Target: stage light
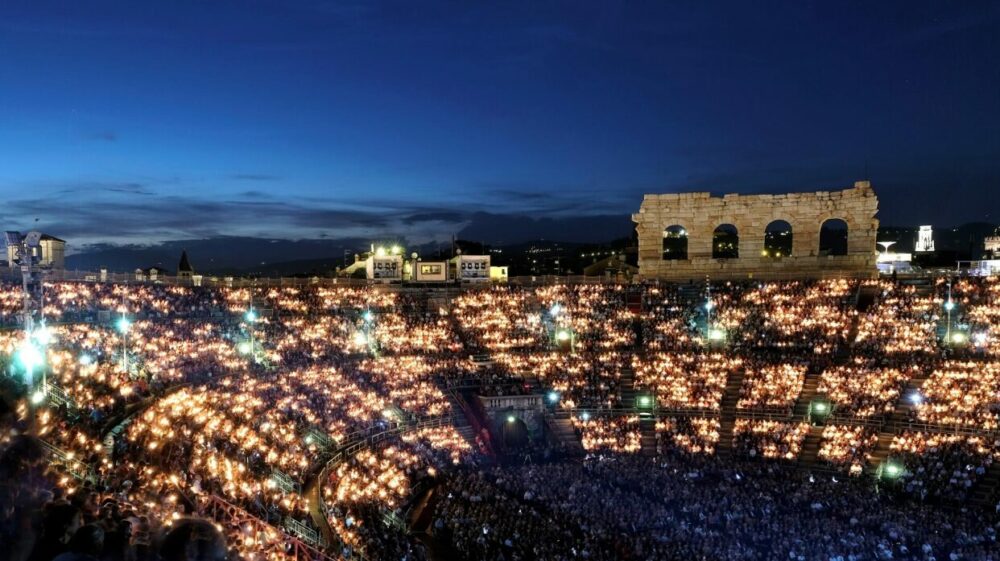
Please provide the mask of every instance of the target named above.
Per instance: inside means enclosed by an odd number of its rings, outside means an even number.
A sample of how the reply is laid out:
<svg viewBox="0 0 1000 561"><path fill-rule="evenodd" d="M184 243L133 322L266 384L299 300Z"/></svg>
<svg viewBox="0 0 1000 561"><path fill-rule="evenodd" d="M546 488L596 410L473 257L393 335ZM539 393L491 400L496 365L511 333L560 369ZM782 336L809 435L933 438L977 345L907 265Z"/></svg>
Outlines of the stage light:
<svg viewBox="0 0 1000 561"><path fill-rule="evenodd" d="M561 305L557 303L550 308L550 315L554 317L556 317L561 313L562 309Z"/></svg>
<svg viewBox="0 0 1000 561"><path fill-rule="evenodd" d="M40 404L44 401L45 397L45 393L41 390L37 390L32 394L30 399L32 404L36 405Z"/></svg>
<svg viewBox="0 0 1000 561"><path fill-rule="evenodd" d="M568 330L562 329L558 331L556 336L558 341L563 342L570 340L572 334Z"/></svg>
<svg viewBox="0 0 1000 561"><path fill-rule="evenodd" d="M129 319L125 317L121 317L116 323L116 327L120 333L127 333L130 329L133 323Z"/></svg>
<svg viewBox="0 0 1000 561"><path fill-rule="evenodd" d="M923 401L923 398L919 391L915 391L908 397L913 405L918 406L922 405Z"/></svg>
<svg viewBox="0 0 1000 561"><path fill-rule="evenodd" d="M36 330L33 335L34 338L39 344L44 346L49 344L53 339L53 335L51 331L48 327L43 325L43 326Z"/></svg>
<svg viewBox="0 0 1000 561"><path fill-rule="evenodd" d="M29 340L25 340L21 344L18 349L16 356L18 363L28 372L29 378L36 367L40 365L44 362L44 356L41 350Z"/></svg>
<svg viewBox="0 0 1000 561"><path fill-rule="evenodd" d="M93 359L90 355L84 354L79 357L78 361L80 365L85 366L91 365L93 363Z"/></svg>
<svg viewBox="0 0 1000 561"><path fill-rule="evenodd" d="M719 328L710 328L708 335L709 340L716 341L721 341L725 339L725 331Z"/></svg>
<svg viewBox="0 0 1000 561"><path fill-rule="evenodd" d="M513 423L516 421L516 417L513 415L509 415L507 418L507 422L512 424Z"/></svg>
<svg viewBox="0 0 1000 561"><path fill-rule="evenodd" d="M952 344L960 344L958 345L964 344L967 340L967 335L962 332L954 332L951 337Z"/></svg>
<svg viewBox="0 0 1000 561"><path fill-rule="evenodd" d="M250 343L246 342L241 342L238 346L238 352L245 355L250 353L252 349Z"/></svg>
<svg viewBox="0 0 1000 561"><path fill-rule="evenodd" d="M955 305L953 301L949 299L949 300L945 302L944 307L948 312L952 311L955 307Z"/></svg>
<svg viewBox="0 0 1000 561"><path fill-rule="evenodd" d="M360 331L355 334L354 339L354 343L359 346L367 345L368 341L367 335L363 332Z"/></svg>

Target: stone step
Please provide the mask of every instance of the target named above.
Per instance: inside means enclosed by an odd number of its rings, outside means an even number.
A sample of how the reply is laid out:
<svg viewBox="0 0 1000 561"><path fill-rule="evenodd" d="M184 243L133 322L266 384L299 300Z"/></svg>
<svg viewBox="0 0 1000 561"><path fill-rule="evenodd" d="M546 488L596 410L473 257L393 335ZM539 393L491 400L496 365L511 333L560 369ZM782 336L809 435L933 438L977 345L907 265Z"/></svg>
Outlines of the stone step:
<svg viewBox="0 0 1000 561"><path fill-rule="evenodd" d="M463 426L456 426L456 431L466 442L472 446L475 446L475 439L476 435L474 430L471 425L467 424Z"/></svg>
<svg viewBox="0 0 1000 561"><path fill-rule="evenodd" d="M821 447L822 435L824 426L812 426L804 440L802 446L798 461L800 465L809 466L813 465L817 460L820 447Z"/></svg>
<svg viewBox="0 0 1000 561"><path fill-rule="evenodd" d="M875 447L871 453L867 469L869 473L874 474L880 465L890 456L891 452L890 448L894 435L891 433L880 433Z"/></svg>
<svg viewBox="0 0 1000 561"><path fill-rule="evenodd" d="M575 428L570 420L566 418L548 418L548 425L554 437L567 449L571 451L580 452L584 450Z"/></svg>
<svg viewBox="0 0 1000 561"><path fill-rule="evenodd" d="M654 456L656 453L656 443L655 420L645 418L640 420L641 446L641 453L645 456Z"/></svg>

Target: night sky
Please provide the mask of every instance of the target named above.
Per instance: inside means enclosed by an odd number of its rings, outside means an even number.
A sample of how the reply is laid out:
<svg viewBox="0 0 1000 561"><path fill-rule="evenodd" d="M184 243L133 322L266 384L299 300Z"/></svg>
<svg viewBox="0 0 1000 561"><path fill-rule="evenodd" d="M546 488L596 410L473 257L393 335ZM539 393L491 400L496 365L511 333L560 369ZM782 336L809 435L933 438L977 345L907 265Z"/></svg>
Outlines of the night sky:
<svg viewBox="0 0 1000 561"><path fill-rule="evenodd" d="M76 251L86 243L158 241L233 235L279 238L367 238L390 235L420 241L449 239L483 212L526 218L565 217L563 236L572 239L578 219L600 215L626 216L638 208L642 193L694 190L749 193L842 188L868 176L880 197L882 224L1000 222L1000 4L971 2L678 2L456 3L400 2L127 2L4 0L0 13L0 230L39 227L69 240Z"/></svg>

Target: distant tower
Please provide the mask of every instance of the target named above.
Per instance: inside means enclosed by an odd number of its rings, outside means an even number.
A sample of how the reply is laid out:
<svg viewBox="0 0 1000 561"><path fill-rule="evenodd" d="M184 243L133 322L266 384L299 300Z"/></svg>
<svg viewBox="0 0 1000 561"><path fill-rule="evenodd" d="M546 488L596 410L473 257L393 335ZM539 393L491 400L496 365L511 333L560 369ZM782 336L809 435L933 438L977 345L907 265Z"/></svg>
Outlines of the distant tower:
<svg viewBox="0 0 1000 561"><path fill-rule="evenodd" d="M919 227L917 241L915 247L915 252L933 252L935 249L933 237L932 226L928 225L923 225Z"/></svg>
<svg viewBox="0 0 1000 561"><path fill-rule="evenodd" d="M194 274L194 270L190 263L187 255L186 250L182 250L182 253L178 267L178 276L184 278L191 278Z"/></svg>

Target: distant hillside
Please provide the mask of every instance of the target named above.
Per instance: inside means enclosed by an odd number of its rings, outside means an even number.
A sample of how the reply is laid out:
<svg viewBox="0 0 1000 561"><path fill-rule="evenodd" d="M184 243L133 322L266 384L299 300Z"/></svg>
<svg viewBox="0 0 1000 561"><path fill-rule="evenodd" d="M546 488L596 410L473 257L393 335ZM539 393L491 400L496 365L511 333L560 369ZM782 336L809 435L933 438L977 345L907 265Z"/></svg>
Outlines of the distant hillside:
<svg viewBox="0 0 1000 561"><path fill-rule="evenodd" d="M495 246L504 246L543 239L571 243L602 243L630 235L634 227L630 215L607 215L576 217L548 217L534 218L526 216L500 215L482 212L473 215L470 223L457 234L459 238L483 242Z"/></svg>
<svg viewBox="0 0 1000 561"><path fill-rule="evenodd" d="M196 240L177 240L149 246L116 246L108 244L89 248L65 258L67 269L97 270L103 267L113 271L126 271L153 266L161 266L172 272L176 269L182 249L187 251L192 264L197 271L217 274L240 271L248 271L273 264L300 261L322 261L343 263L346 249L349 253L349 261L353 259L353 253L368 245L367 240L353 239L323 240L286 240L240 237L222 237Z"/></svg>

